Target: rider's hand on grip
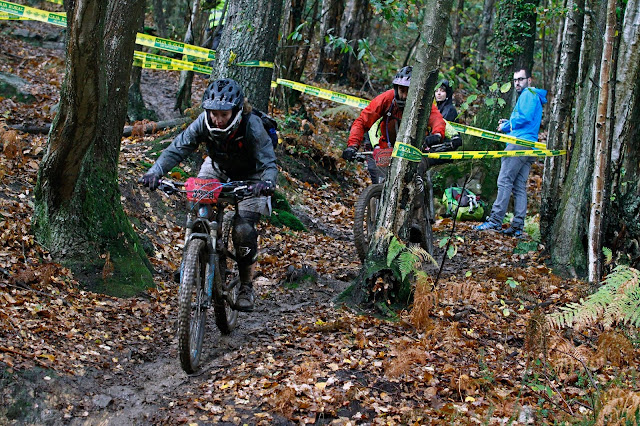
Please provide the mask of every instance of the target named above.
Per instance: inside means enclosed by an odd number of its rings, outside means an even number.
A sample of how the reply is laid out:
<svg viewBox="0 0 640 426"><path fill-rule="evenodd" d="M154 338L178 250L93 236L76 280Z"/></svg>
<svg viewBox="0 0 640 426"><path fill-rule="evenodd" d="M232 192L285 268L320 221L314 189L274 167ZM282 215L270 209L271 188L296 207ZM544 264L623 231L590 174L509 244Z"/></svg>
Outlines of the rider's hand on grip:
<svg viewBox="0 0 640 426"><path fill-rule="evenodd" d="M275 190L275 185L270 181L260 181L251 186L252 192L254 196L258 196L263 195L269 196L273 194Z"/></svg>
<svg viewBox="0 0 640 426"><path fill-rule="evenodd" d="M347 161L353 161L356 155L357 149L356 147L352 146L348 146L343 152L341 157Z"/></svg>
<svg viewBox="0 0 640 426"><path fill-rule="evenodd" d="M148 173L144 175L139 179L139 183L140 183L144 184L142 185L150 188L149 189L153 191L157 189L160 183L161 176L158 175L154 173Z"/></svg>
<svg viewBox="0 0 640 426"><path fill-rule="evenodd" d="M441 142L441 136L438 134L431 134L426 137L423 146L423 151L428 151L431 146L437 144Z"/></svg>

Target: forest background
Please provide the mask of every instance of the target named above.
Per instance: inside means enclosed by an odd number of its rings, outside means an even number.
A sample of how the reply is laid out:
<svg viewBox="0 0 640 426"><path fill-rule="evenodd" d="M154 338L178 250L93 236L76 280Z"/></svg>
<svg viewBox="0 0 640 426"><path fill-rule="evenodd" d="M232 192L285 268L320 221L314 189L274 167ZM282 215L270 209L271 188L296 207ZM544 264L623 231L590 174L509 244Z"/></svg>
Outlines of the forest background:
<svg viewBox="0 0 640 426"><path fill-rule="evenodd" d="M540 233L536 234L550 267L563 276L585 278L594 283L615 264L636 268L640 259L637 219L640 207L638 181L638 2L567 1L560 4L509 0L476 2L458 0L451 8L447 35L439 71L454 84L462 122L493 130L498 118L507 116L514 99L499 90L518 66L532 66L536 85L548 89L553 99L544 115L548 147L569 149L569 156L545 162L539 218ZM135 292L145 287L152 276L140 274L140 265L131 265L134 251L143 265L147 256L135 243L120 251L110 243L138 237L129 231L120 200L123 191L118 184L121 132L128 110L129 120L144 119L144 109L127 108L127 94L136 94L142 70L131 67L135 29L153 28L158 35L195 44L203 43L211 4L179 2L169 5L157 0L151 6L139 1L108 3L97 8L79 0L65 5L67 12L76 11L68 31L81 37L69 37L60 105L53 109L57 95L51 95L50 107L56 113L46 150L7 127L3 133L3 151L7 161L22 161L30 155L43 157L36 192L34 230L38 242L47 248L43 259L64 260L78 278L108 289L136 270L141 283L129 283ZM230 2L224 10L228 21L222 28L213 75L228 75L242 81L255 104L265 110L271 97L273 113L280 119L284 134L299 132L279 149L329 165L333 172L346 173L336 154L344 145L349 124L358 111L325 103L320 114L310 115L306 109L310 99L284 88L269 91L271 79L286 78L368 98L384 90L398 68L413 61L421 41L417 31L433 4L426 2L351 2ZM192 90L189 73L181 74L175 105L182 112L196 102L203 83ZM457 177L481 169L481 176L491 176L497 165L468 163L453 167L443 175ZM231 50L243 60L257 59L274 61L274 73L268 68L244 68L228 65ZM637 321L637 305L625 305L609 325ZM3 273L16 284L20 262L3 264ZM262 23L241 31L235 25L248 15ZM617 328L610 334L595 333L593 345L604 335L629 342L628 337ZM13 115L9 96L4 121L10 127L18 122ZM114 205L117 219L112 229L94 227L113 218ZM490 147L486 141L468 139L468 146ZM318 132L322 122L338 126L334 131ZM483 195L489 197L487 184L495 178L481 178ZM54 114L31 114L42 122ZM37 2L37 7L58 10L55 6ZM110 260L115 270L102 276ZM616 348L624 354L626 346L620 342ZM18 350L7 344L5 353ZM92 88L80 92L73 87Z"/></svg>

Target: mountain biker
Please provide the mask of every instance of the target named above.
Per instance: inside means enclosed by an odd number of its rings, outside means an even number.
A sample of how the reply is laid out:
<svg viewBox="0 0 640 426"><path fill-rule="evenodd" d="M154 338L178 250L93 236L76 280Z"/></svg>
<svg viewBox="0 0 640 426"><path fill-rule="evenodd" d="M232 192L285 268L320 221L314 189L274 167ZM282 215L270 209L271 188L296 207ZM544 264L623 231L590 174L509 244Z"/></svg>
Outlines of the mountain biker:
<svg viewBox="0 0 640 426"><path fill-rule="evenodd" d="M257 258L257 233L255 226L262 215L270 216L271 212L271 204L270 195L274 192L277 175L276 158L271 140L259 117L251 113L252 107L244 97L243 91L236 81L226 78L213 81L206 90L202 104L204 110L190 126L175 138L140 181L154 191L158 187L160 179L176 165L197 149L200 144L204 142L208 154L198 174L198 178L218 179L222 182L233 180L243 180L252 182L253 197L241 201L238 206L239 214L234 217L232 237L236 253L241 285L236 304L239 311L249 312L253 310L255 301L252 281L254 264Z"/></svg>
<svg viewBox="0 0 640 426"><path fill-rule="evenodd" d="M355 121L352 125L346 148L341 155L346 161L353 161L358 150L363 140L370 129L374 128L379 138L376 149L381 149L391 147L395 144L397 134L403 114L411 78L412 66L405 66L398 71L393 80L393 89L388 90L374 98ZM430 133L424 140L423 149L427 151L430 146L443 142L445 133L445 121L434 102L428 121L428 126ZM366 161L373 183L379 183L382 177L372 157Z"/></svg>

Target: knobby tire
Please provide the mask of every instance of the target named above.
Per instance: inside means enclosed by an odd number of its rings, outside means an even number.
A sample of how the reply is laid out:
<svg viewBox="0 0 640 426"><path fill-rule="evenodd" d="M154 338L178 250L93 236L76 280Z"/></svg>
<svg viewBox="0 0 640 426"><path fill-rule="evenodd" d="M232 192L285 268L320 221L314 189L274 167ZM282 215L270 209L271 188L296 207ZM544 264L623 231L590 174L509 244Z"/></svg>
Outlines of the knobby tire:
<svg viewBox="0 0 640 426"><path fill-rule="evenodd" d="M179 289L178 302L178 333L180 362L183 369L188 375L197 371L202 353L202 346L206 325L206 304L207 300L206 283L208 268L208 255L205 241L198 239L193 239L188 244L185 250L182 275Z"/></svg>
<svg viewBox="0 0 640 426"><path fill-rule="evenodd" d="M217 326L223 335L230 334L237 325L238 311L231 307L236 304L239 288L239 278L237 269L233 260L222 254L217 256L217 265L214 277L214 309ZM231 226L232 222L231 215L226 215L222 225L222 243L228 251L232 251L231 230ZM224 296L226 291L227 297Z"/></svg>
<svg viewBox="0 0 640 426"><path fill-rule="evenodd" d="M354 232L354 241L357 253L361 261L364 261L367 255L369 243L373 234L377 216L377 207L382 194L383 184L372 184L365 189L359 197L355 206L353 234Z"/></svg>

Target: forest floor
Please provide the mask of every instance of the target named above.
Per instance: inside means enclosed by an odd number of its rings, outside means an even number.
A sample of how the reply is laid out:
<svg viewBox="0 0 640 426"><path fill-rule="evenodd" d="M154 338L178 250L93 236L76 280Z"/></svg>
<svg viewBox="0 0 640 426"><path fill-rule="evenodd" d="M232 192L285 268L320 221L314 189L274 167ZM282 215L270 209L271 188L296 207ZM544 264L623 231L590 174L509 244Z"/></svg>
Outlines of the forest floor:
<svg viewBox="0 0 640 426"><path fill-rule="evenodd" d="M586 284L556 277L544 264L539 247L498 233L473 231L470 221L455 225L456 254L445 261L443 273L432 294L437 305L423 316L410 306L391 320L380 319L375 311L358 311L335 303L335 298L353 281L361 266L353 247L351 227L355 198L367 184L366 172L339 159L339 140L344 140L353 113L322 114L334 105L306 97L306 118L277 117L285 124L278 156L283 178L280 186L308 231L296 231L262 222L257 284L256 312L240 315L238 329L223 337L209 321L201 370L188 377L179 367L175 321L177 284L171 278L180 261L184 211L180 198L142 190L136 182L154 156L154 148L165 132L122 139L120 181L124 207L151 254L156 287L135 298L123 299L92 293L68 269L51 261L46 250L36 243L30 229L36 173L46 147L46 136L14 132L7 125L50 123L63 77L63 52L41 42L49 37L37 23L0 23L0 71L25 78L37 100L28 104L0 97L0 231L3 243L0 252L0 424L529 424L593 422L595 408L615 399L622 390L637 390L638 348L618 332L589 329L579 332L548 330L544 314L588 294ZM171 118L177 74L143 71L143 95L162 118ZM433 227L438 241L451 233L452 220L438 217ZM541 166L537 164L529 182L529 194L539 194ZM194 103L204 88L204 79L198 77L194 86ZM442 263L444 253L437 248L434 258ZM530 214L537 213L534 199Z"/></svg>

